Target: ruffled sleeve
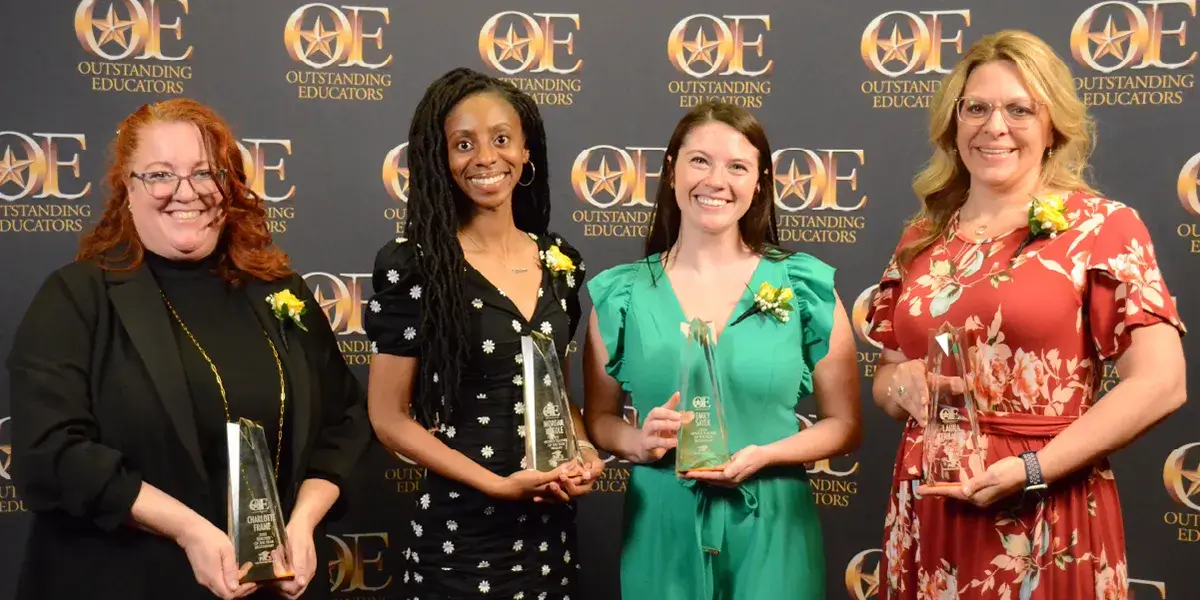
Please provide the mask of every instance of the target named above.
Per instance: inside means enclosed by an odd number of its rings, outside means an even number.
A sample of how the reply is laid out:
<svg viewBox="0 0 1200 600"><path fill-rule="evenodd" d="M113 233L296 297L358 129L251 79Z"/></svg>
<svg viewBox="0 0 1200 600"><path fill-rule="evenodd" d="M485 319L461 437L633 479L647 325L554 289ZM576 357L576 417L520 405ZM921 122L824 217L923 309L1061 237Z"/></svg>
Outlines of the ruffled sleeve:
<svg viewBox="0 0 1200 600"><path fill-rule="evenodd" d="M633 263L613 267L598 274L586 285L597 315L598 327L609 357L606 367L606 372L626 388L627 381L622 374L626 333L626 321L632 298L632 290L635 276L642 267L641 263Z"/></svg>
<svg viewBox="0 0 1200 600"><path fill-rule="evenodd" d="M562 301L569 320L569 336L573 341L582 317L582 310L580 302L580 293L586 278L586 265L578 250L557 233L552 232L546 235L547 240L543 251L543 261L551 270L552 276L558 297ZM569 264L562 264L563 270L559 271L547 261L547 252L553 253L555 249L569 260Z"/></svg>
<svg viewBox="0 0 1200 600"><path fill-rule="evenodd" d="M1102 360L1118 357L1131 344L1131 329L1164 322L1176 328L1182 336L1186 331L1158 266L1155 250L1146 227L1135 210L1119 203L1109 203L1107 210L1111 210L1098 230L1088 263L1087 320L1097 353Z"/></svg>
<svg viewBox="0 0 1200 600"><path fill-rule="evenodd" d="M895 308L902 302L903 288L903 277L896 256L901 248L912 241L920 233L910 226L904 232L883 273L870 302L865 318L867 338L886 350L901 351L894 327Z"/></svg>
<svg viewBox="0 0 1200 600"><path fill-rule="evenodd" d="M422 285L417 269L415 242L396 240L386 244L378 251L372 273L373 295L366 306L363 319L365 332L378 353L410 357L419 357L420 345L419 337Z"/></svg>
<svg viewBox="0 0 1200 600"><path fill-rule="evenodd" d="M837 301L834 288L835 268L808 254L802 253L794 253L786 259L785 267L796 301L796 310L800 318L805 363L810 374L828 352Z"/></svg>

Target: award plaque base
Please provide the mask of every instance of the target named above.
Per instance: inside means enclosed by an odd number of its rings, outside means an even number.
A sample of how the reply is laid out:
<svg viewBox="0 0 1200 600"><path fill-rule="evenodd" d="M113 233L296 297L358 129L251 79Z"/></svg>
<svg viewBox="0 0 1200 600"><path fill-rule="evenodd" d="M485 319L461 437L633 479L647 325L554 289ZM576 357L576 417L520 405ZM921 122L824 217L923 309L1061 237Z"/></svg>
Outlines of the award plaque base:
<svg viewBox="0 0 1200 600"><path fill-rule="evenodd" d="M235 560L241 574L239 582L243 583L290 579L294 576L288 548L286 528L264 431L260 425L246 419L240 419L235 423L227 423L226 429L228 449L228 533L234 547Z"/></svg>
<svg viewBox="0 0 1200 600"><path fill-rule="evenodd" d="M683 327L686 337L682 357L679 388L680 400L677 409L683 415L676 451L676 472L721 470L731 459L727 430L723 410L723 397L717 369L716 350L710 324L694 318Z"/></svg>
<svg viewBox="0 0 1200 600"><path fill-rule="evenodd" d="M583 459L576 442L576 436L568 398L553 339L538 332L522 337L522 352L526 461L526 468L544 472L552 471L564 463L573 462L582 465Z"/></svg>

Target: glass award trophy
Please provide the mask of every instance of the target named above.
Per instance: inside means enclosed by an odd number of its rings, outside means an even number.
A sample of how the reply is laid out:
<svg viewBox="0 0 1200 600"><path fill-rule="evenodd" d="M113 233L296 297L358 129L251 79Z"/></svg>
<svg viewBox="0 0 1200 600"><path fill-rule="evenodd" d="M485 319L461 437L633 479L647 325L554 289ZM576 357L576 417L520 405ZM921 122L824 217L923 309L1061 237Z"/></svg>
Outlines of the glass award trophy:
<svg viewBox="0 0 1200 600"><path fill-rule="evenodd" d="M960 485L982 469L979 442L979 428L977 410L971 391L974 381L972 363L968 351L978 352L983 350L977 343L978 335L967 330L944 324L931 332L926 359L929 392L924 439L923 471L925 485L946 486Z"/></svg>
<svg viewBox="0 0 1200 600"><path fill-rule="evenodd" d="M717 470L723 468L731 458L727 431L722 405L723 399L717 370L716 347L710 324L698 319L693 319L682 327L686 337L681 359L678 411L682 414L682 424L679 430L676 452L676 473L697 470Z"/></svg>
<svg viewBox="0 0 1200 600"><path fill-rule="evenodd" d="M522 355L524 403L526 463L527 468L545 472L551 471L567 461L574 461L582 465L582 458L576 443L575 431L566 390L553 339L538 332L522 337Z"/></svg>
<svg viewBox="0 0 1200 600"><path fill-rule="evenodd" d="M293 578L294 574L288 550L286 528L264 431L258 424L243 418L226 426L228 450L228 533L233 544L235 559L243 583Z"/></svg>

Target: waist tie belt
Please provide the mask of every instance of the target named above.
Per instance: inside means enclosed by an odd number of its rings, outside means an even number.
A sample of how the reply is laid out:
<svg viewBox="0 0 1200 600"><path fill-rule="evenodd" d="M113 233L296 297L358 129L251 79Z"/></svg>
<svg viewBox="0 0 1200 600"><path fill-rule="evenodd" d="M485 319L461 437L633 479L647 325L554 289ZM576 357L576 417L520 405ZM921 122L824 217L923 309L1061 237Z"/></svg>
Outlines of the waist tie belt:
<svg viewBox="0 0 1200 600"><path fill-rule="evenodd" d="M999 436L1033 438L1052 438L1064 430L1079 417L1073 416L1033 415L1029 414L980 414L978 418L981 433L988 435Z"/></svg>
<svg viewBox="0 0 1200 600"><path fill-rule="evenodd" d="M1077 416L1040 415L1019 413L1002 414L982 413L978 415L979 433L987 436L1022 438L1030 440L1031 449L1039 450L1052 438L1064 430L1077 420ZM897 476L902 480L914 480L923 478L924 436L925 431L910 418L903 436L898 455L898 461L902 466ZM988 465L1007 456L990 454L997 450L994 444L988 444Z"/></svg>
<svg viewBox="0 0 1200 600"><path fill-rule="evenodd" d="M743 517L756 513L758 504L757 498L748 488L749 480L733 489L698 484L697 480L681 479L682 484L693 491L697 502L696 506L695 529L701 552L713 556L719 554L725 540L726 524L731 513ZM702 561L700 569L703 574L705 598L713 598L714 588L713 573L711 567Z"/></svg>

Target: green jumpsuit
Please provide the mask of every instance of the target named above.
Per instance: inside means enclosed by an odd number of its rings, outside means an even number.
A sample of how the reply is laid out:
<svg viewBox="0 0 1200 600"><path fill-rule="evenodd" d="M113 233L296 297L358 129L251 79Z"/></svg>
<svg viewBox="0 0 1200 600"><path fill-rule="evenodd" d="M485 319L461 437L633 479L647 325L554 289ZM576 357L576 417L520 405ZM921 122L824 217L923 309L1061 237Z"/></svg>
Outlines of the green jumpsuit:
<svg viewBox="0 0 1200 600"><path fill-rule="evenodd" d="M825 564L819 515L802 465L767 467L734 490L677 478L674 472L674 452L652 465L634 465L625 496L621 566L622 600L696 600L825 599ZM800 426L794 410L798 400L813 393L812 367L827 353L835 305L833 268L808 254L796 253L785 258L762 258L728 323L754 306L754 293L764 281L779 289L790 285L795 296L787 323L760 312L720 331L716 351L731 453L749 445L765 445L797 433ZM680 326L687 319L656 254L647 259L614 267L595 276L587 286L598 316L599 329L610 356L606 369L631 396L640 424L650 410L666 402L678 388L680 355L685 338Z"/></svg>

